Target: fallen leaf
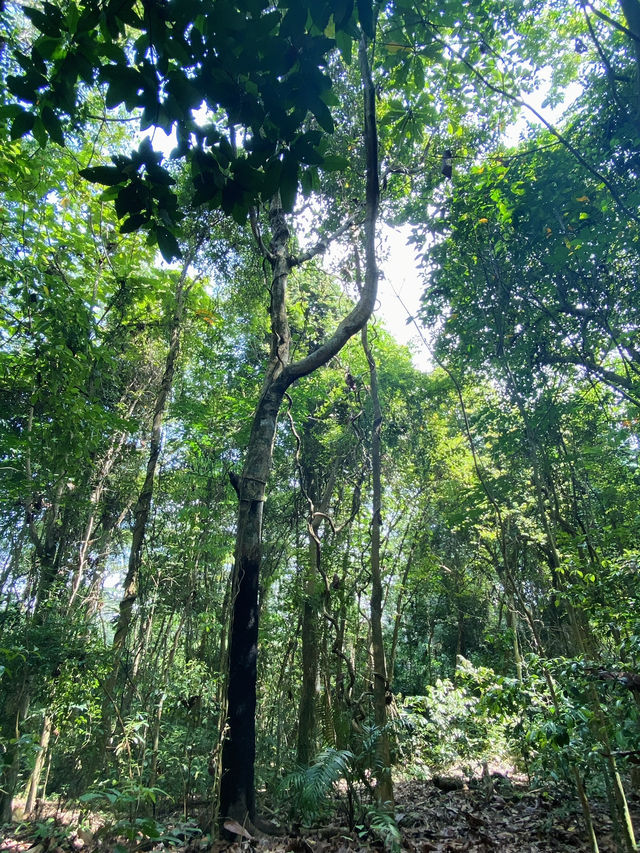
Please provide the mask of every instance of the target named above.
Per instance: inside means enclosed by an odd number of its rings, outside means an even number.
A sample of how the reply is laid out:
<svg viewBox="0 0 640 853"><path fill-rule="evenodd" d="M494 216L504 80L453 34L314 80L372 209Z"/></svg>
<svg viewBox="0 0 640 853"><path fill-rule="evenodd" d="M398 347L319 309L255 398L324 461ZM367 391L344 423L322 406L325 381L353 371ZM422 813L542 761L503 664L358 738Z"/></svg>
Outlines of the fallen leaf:
<svg viewBox="0 0 640 853"><path fill-rule="evenodd" d="M223 823L224 829L233 834L238 835L250 841L253 840L253 836L242 826L237 822L232 820L228 820Z"/></svg>

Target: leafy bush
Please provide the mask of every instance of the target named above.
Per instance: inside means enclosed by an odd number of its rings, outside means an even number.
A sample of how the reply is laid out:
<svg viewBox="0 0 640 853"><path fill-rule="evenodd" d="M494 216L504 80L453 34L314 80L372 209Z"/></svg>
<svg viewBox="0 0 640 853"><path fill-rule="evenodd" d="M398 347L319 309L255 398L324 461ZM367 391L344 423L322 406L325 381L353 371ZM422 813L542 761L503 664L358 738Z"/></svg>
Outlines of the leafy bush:
<svg viewBox="0 0 640 853"><path fill-rule="evenodd" d="M505 699L510 683L485 667L475 667L468 661L459 656L455 684L447 679L438 679L434 685L428 687L425 695L405 697L398 728L400 750L403 755L417 758L416 765L426 764L431 771L442 771L457 764L470 765L509 751L506 733L513 716L510 704Z"/></svg>
<svg viewBox="0 0 640 853"><path fill-rule="evenodd" d="M140 785L128 779L120 788L112 779L112 786L88 792L79 798L83 803L102 807L115 818L106 824L104 832L111 837L125 839L129 846L116 843L112 849L117 853L125 853L131 847L138 849L139 840L161 842L166 846L173 846L183 844L185 839L200 834L200 829L190 824L184 824L179 827L167 827L153 817L138 813L150 805L155 804L158 794L164 795L165 791Z"/></svg>

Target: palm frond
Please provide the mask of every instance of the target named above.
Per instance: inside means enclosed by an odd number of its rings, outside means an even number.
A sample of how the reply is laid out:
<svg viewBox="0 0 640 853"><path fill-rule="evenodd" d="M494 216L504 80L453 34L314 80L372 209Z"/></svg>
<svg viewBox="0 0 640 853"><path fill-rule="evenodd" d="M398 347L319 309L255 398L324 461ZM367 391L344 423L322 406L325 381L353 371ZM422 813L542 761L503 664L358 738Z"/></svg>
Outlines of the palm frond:
<svg viewBox="0 0 640 853"><path fill-rule="evenodd" d="M327 805L327 799L336 782L348 776L351 771L351 763L354 755L348 750L338 750L332 747L327 747L320 752L309 767L298 769L289 774L283 781L284 787L288 790L295 812L305 821L313 820L323 812Z"/></svg>

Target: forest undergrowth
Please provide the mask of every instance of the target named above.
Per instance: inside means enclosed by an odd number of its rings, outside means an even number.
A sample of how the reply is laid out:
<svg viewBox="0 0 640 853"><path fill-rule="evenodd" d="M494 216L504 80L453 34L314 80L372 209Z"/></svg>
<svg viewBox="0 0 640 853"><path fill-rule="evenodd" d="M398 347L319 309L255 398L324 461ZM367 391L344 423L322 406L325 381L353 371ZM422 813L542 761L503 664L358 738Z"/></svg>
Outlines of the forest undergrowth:
<svg viewBox="0 0 640 853"><path fill-rule="evenodd" d="M279 853L341 853L348 851L400 849L416 853L443 853L501 851L505 853L554 853L558 851L587 851L589 847L578 805L560 783L534 788L512 764L500 760L485 763L470 777L464 774L469 768L455 767L446 775L434 775L431 779L405 778L395 783L395 818L399 832L397 839L384 841L373 822L357 824L350 828L341 801L345 792L336 791L332 819L321 827L300 825L275 814L274 834L252 837L239 826L235 840L214 840L199 828L209 810L202 804L187 821L181 812L163 815L155 824L159 838L151 839L139 831L130 836L106 814L54 799L39 803L33 821L20 821L21 801L16 802L16 818L1 843L0 850L10 853L92 853L96 851L194 851L241 853L268 851ZM602 853L619 850L615 829L605 799L592 801L592 814ZM629 803L635 827L640 826L640 795L631 795Z"/></svg>

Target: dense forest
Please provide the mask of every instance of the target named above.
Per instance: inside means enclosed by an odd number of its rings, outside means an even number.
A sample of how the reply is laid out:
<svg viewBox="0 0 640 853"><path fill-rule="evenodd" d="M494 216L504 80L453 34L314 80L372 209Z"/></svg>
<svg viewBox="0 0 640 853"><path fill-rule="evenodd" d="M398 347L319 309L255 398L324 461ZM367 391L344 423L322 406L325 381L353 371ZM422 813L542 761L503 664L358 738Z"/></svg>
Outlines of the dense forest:
<svg viewBox="0 0 640 853"><path fill-rule="evenodd" d="M0 847L12 851L212 849L450 851L635 851L640 817L640 0L33 0L33 5L0 0L0 531ZM403 259L422 282L418 311L398 297L392 312L414 330L414 352L394 340L379 309L378 285L397 290L404 271L385 256L393 228L408 237ZM428 354L429 370L416 367L415 350Z"/></svg>

